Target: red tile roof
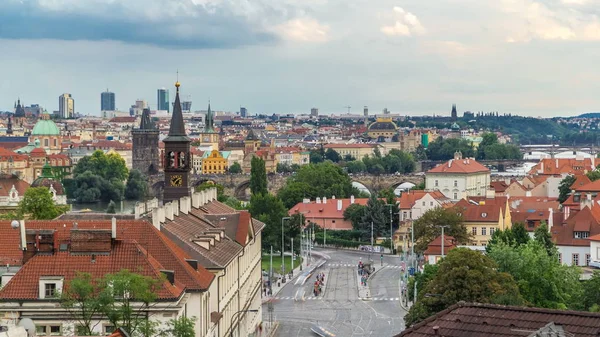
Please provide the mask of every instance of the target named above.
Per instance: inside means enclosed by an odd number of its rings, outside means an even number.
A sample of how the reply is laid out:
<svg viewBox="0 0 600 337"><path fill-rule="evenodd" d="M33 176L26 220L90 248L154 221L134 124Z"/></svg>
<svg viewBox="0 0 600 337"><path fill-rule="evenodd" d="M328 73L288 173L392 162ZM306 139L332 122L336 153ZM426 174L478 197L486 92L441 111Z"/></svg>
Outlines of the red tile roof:
<svg viewBox="0 0 600 337"><path fill-rule="evenodd" d="M587 175L583 174L580 174L575 176L575 181L570 187L571 190L575 190L578 188L588 184L592 182L591 181Z"/></svg>
<svg viewBox="0 0 600 337"><path fill-rule="evenodd" d="M30 184L23 180L17 178L9 177L0 177L0 196L8 197L9 193L13 185L18 192L20 197L22 197L27 189L29 188Z"/></svg>
<svg viewBox="0 0 600 337"><path fill-rule="evenodd" d="M441 245L442 241L442 236L440 235L427 245L427 249L422 253L425 255L442 255ZM455 248L456 241L454 237L448 235L444 235L444 254L447 254L451 249Z"/></svg>
<svg viewBox="0 0 600 337"><path fill-rule="evenodd" d="M402 193L396 200L398 201L400 209L408 209L412 208L415 204L417 200L419 200L428 194L432 196L436 200L442 204L450 202L450 198L449 200L441 191L437 190L433 191L415 190L410 190Z"/></svg>
<svg viewBox="0 0 600 337"><path fill-rule="evenodd" d="M552 233L553 239L557 245L572 246L589 246L589 238L585 239L578 239L574 238L574 232L579 231L588 231L590 236L592 236L600 234L600 205L597 204L592 207L586 207L570 216L562 226L552 226Z"/></svg>
<svg viewBox="0 0 600 337"><path fill-rule="evenodd" d="M350 206L351 199L332 199L327 199L326 203L317 203L314 201L307 203L300 202L291 208L288 213L290 215L297 213L301 213L308 219L315 218L322 219L320 218L331 219L342 219L344 218L343 214L346 208ZM354 203L362 205L366 205L368 201L368 198L355 198ZM342 206L340 211L337 210L338 200L342 200Z"/></svg>
<svg viewBox="0 0 600 337"><path fill-rule="evenodd" d="M490 183L490 187L497 193L502 193L506 191L506 190L509 186L510 185L503 181L493 181Z"/></svg>
<svg viewBox="0 0 600 337"><path fill-rule="evenodd" d="M356 144L328 144L324 145L324 148L333 148L331 149L340 148L373 148L377 146L376 144L370 144L358 143Z"/></svg>
<svg viewBox="0 0 600 337"><path fill-rule="evenodd" d="M535 332L552 323L563 328L566 336L589 337L595 337L600 335L600 314L596 313L524 307L459 302L448 308L403 331L394 337L424 337L431 336L464 337L498 336L509 337L518 337L533 336Z"/></svg>
<svg viewBox="0 0 600 337"><path fill-rule="evenodd" d="M592 162L591 158L585 158L581 159L573 158L544 158L539 163L532 167L528 174L533 175L551 175L574 174L581 175L596 168Z"/></svg>
<svg viewBox="0 0 600 337"><path fill-rule="evenodd" d="M470 203L463 199L464 200L459 201L455 206L462 215L465 222L489 222L498 223L502 214L504 210L505 205L498 204L494 204L476 205Z"/></svg>
<svg viewBox="0 0 600 337"><path fill-rule="evenodd" d="M426 173L452 173L459 174L482 173L489 173L490 170L473 159L468 158L466 159L452 159L445 163L441 164L430 170Z"/></svg>
<svg viewBox="0 0 600 337"><path fill-rule="evenodd" d="M215 276L200 265L196 271L184 260L191 257L171 241L151 224L144 220L117 220L117 239L137 244L164 269L175 271L176 286L180 289L197 290L204 290L208 288ZM20 265L23 257L20 248L20 237L19 230L12 229L9 221L0 221L0 230L3 234L0 238L0 261L11 264ZM57 230L57 240L61 243L70 243L70 232L74 223L61 220L47 220L43 221L25 221L26 230ZM66 252L61 252L44 258L56 259L62 263L69 263L70 268L81 271L86 265L78 259ZM111 220L79 220L77 229L84 229L111 230ZM117 265L113 268L127 268L130 262L108 256L109 263L123 263L123 267ZM135 259L138 253L131 245L123 254L130 254L128 259ZM35 260L41 260L39 255L26 262L25 267ZM59 263L52 260L43 260L47 263ZM126 252L136 251L134 255ZM89 254L86 261L89 261ZM81 262L81 267L77 264ZM25 289L22 291L32 291Z"/></svg>
<svg viewBox="0 0 600 337"><path fill-rule="evenodd" d="M574 189L578 192L600 192L600 180L595 180L597 181L589 182L589 183L582 186L577 187Z"/></svg>

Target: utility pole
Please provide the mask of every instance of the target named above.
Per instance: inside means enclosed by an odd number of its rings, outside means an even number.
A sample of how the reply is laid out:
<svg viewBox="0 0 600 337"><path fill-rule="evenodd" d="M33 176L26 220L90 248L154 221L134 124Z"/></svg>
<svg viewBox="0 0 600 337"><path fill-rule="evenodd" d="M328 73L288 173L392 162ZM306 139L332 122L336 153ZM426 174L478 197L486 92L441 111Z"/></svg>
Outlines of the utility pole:
<svg viewBox="0 0 600 337"><path fill-rule="evenodd" d="M294 239L292 236L291 241L291 255L292 253L291 262L291 272L293 272L294 266L294 262L295 258L294 256L293 243Z"/></svg>
<svg viewBox="0 0 600 337"><path fill-rule="evenodd" d="M372 259L371 255L374 248L374 244L373 227L373 221L371 221L371 247L369 256L369 260L372 261Z"/></svg>
<svg viewBox="0 0 600 337"><path fill-rule="evenodd" d="M441 253L443 259L445 257L444 246L445 242L444 235L444 228L449 228L449 226L445 225L441 225L443 226L440 226L442 230L441 239L442 239L441 246Z"/></svg>
<svg viewBox="0 0 600 337"><path fill-rule="evenodd" d="M326 227L324 227L324 239L323 244L325 247L326 243Z"/></svg>
<svg viewBox="0 0 600 337"><path fill-rule="evenodd" d="M269 281L269 293L271 296L272 292L272 284L273 266L273 248L271 244L270 251L271 251L270 258L270 262Z"/></svg>
<svg viewBox="0 0 600 337"><path fill-rule="evenodd" d="M282 243L281 247L282 265L282 276L285 282L285 259L284 250L285 252L284 245L284 221L292 218L290 217L282 217L281 224L281 233L282 237L281 239Z"/></svg>
<svg viewBox="0 0 600 337"><path fill-rule="evenodd" d="M393 242L393 215L392 209L394 205L394 204L387 204L390 208L390 254L394 255Z"/></svg>

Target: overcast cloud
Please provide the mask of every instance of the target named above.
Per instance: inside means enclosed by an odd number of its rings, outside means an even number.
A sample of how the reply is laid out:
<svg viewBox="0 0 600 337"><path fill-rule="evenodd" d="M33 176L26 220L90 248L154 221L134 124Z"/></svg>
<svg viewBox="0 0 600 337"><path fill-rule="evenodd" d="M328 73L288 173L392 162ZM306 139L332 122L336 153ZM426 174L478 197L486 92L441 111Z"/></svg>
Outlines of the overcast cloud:
<svg viewBox="0 0 600 337"><path fill-rule="evenodd" d="M367 104L374 113L386 108L402 114L447 114L455 102L461 111L496 111L541 116L568 115L600 110L600 70L596 64L600 53L600 1L588 0L400 0L1 0L0 5L0 110L9 110L18 96L27 104L38 103L52 111L58 109L58 96L66 91L74 95L77 112L99 114L100 92L107 88L116 93L118 109L126 110L137 99L146 99L152 108L156 106L156 88L172 86L179 68L183 95L192 97L194 109L204 109L209 98L217 110L237 111L241 104L253 112L276 113L308 113L313 106L325 113L344 113L348 104L357 113Z"/></svg>

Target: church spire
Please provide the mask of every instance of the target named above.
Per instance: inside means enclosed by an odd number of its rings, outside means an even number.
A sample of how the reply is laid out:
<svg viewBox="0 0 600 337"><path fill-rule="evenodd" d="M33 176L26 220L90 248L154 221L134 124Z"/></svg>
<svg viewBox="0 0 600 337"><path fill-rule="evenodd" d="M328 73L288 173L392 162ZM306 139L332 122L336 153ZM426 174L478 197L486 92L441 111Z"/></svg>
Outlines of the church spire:
<svg viewBox="0 0 600 337"><path fill-rule="evenodd" d="M174 104L172 117L169 131L167 139L171 137L176 137L181 136L185 137L187 136L185 128L180 100L179 91L180 83L178 80L175 84L176 90L176 95Z"/></svg>
<svg viewBox="0 0 600 337"><path fill-rule="evenodd" d="M215 132L214 127L214 117L212 112L211 110L210 101L209 99L208 108L208 109L205 120L205 132L208 133L213 133Z"/></svg>

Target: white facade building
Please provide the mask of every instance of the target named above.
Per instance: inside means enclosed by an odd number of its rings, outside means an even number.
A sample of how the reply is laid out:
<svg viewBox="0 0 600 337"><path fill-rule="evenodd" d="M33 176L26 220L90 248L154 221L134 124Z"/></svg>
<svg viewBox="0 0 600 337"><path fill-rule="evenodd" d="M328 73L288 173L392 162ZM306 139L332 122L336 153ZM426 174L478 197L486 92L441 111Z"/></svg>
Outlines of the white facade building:
<svg viewBox="0 0 600 337"><path fill-rule="evenodd" d="M469 158L463 159L461 152L456 152L454 158L426 172L426 190L438 190L454 202L469 196L486 196L490 186L491 178L490 170L473 159Z"/></svg>

